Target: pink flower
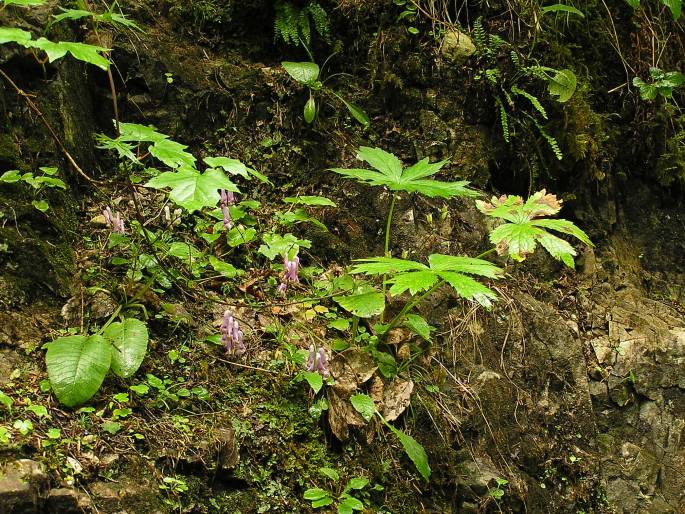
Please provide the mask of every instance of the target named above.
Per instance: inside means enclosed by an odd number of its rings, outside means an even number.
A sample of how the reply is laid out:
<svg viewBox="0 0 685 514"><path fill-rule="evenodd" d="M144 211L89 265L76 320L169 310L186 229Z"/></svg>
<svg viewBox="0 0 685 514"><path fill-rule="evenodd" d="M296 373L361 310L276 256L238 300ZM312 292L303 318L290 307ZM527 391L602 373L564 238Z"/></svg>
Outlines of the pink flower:
<svg viewBox="0 0 685 514"><path fill-rule="evenodd" d="M329 375L327 354L323 347L319 347L317 352L314 345L310 345L308 359L306 365L306 370L312 372L319 372L325 379Z"/></svg>
<svg viewBox="0 0 685 514"><path fill-rule="evenodd" d="M233 192L224 190L222 188L220 195L220 203L223 215L223 223L224 227L228 230L232 228L232 223L230 213L229 206L235 204L235 196Z"/></svg>
<svg viewBox="0 0 685 514"><path fill-rule="evenodd" d="M246 349L244 343L244 334L240 329L238 321L234 318L228 309L224 313L223 320L220 329L222 335L221 340L225 346L228 353L239 355L245 353Z"/></svg>
<svg viewBox="0 0 685 514"><path fill-rule="evenodd" d="M284 258L284 271L281 282L278 287L278 293L285 294L289 283L299 283L299 268L300 260L298 256L295 256L291 262L288 257L287 252Z"/></svg>
<svg viewBox="0 0 685 514"><path fill-rule="evenodd" d="M121 234L125 234L125 228L123 220L119 212L113 213L108 205L103 212L103 217L104 215L106 225L111 228L113 232Z"/></svg>

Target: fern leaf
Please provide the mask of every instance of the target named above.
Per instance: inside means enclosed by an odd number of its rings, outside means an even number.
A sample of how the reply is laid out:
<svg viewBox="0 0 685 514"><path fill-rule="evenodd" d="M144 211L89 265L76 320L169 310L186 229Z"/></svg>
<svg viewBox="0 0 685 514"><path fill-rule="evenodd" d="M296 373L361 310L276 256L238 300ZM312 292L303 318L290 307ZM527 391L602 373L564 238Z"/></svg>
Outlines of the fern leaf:
<svg viewBox="0 0 685 514"><path fill-rule="evenodd" d="M538 130L542 136L547 142L550 148L553 152L558 160L563 160L563 154L560 148L556 139L545 131L545 129L535 120L533 120Z"/></svg>
<svg viewBox="0 0 685 514"><path fill-rule="evenodd" d="M515 86L512 86L511 91L515 94L522 96L529 100L533 106L542 116L546 121L548 118L546 111L542 105L539 101L538 98L524 90L519 88Z"/></svg>
<svg viewBox="0 0 685 514"><path fill-rule="evenodd" d="M497 99L497 104L499 109L501 125L504 139L508 144L510 141L510 136L508 120L508 115L501 100Z"/></svg>

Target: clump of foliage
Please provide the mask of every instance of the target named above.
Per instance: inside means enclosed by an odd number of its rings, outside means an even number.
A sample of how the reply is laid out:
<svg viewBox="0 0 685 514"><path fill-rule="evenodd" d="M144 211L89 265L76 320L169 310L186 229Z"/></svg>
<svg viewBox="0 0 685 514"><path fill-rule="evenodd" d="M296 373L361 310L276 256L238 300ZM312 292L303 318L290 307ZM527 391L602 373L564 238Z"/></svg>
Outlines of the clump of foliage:
<svg viewBox="0 0 685 514"><path fill-rule="evenodd" d="M370 126L370 120L367 114L357 105L345 99L338 93L324 85L325 81L320 81L320 68L315 62L282 62L281 64L286 71L294 80L308 88L310 94L309 98L304 107L303 115L305 122L310 124L314 122L318 114L318 109L316 99L316 94L322 94L339 101L345 106L353 117L361 124L365 127Z"/></svg>
<svg viewBox="0 0 685 514"><path fill-rule="evenodd" d="M577 79L573 71L569 69L559 70L535 63L526 65L524 57L497 35L489 34L484 28L480 17L474 24L474 42L479 56L485 67L476 77L485 81L494 88L494 97L503 137L509 143L517 133L517 127L530 136L533 130L542 138L558 160L563 159L563 154L555 137L551 135L544 126L550 120L547 111L538 97L531 92L531 87L535 82L544 81L548 94L559 103L565 103L571 98L577 88Z"/></svg>
<svg viewBox="0 0 685 514"><path fill-rule="evenodd" d="M330 23L326 11L317 1L309 0L303 7L298 7L288 0L278 0L275 5L276 13L274 25L274 36L276 41L280 40L287 44L297 47L301 44L309 51L312 41L312 25L315 32L326 42L330 42L331 36Z"/></svg>
<svg viewBox="0 0 685 514"><path fill-rule="evenodd" d="M365 489L369 486L369 479L362 477L353 477L346 482L342 490L336 491L332 489L339 489L340 479L340 475L336 470L328 467L323 467L319 469L319 474L323 477L327 478L333 487L329 489L324 489L316 487L307 489L304 493L304 499L310 501L313 508L319 508L329 506L335 503L338 514L351 514L355 511L363 512L365 508L365 503L368 493ZM384 489L379 484L370 489L376 491Z"/></svg>
<svg viewBox="0 0 685 514"><path fill-rule="evenodd" d="M650 78L649 82L645 81L638 77L633 77L633 85L638 88L642 99L650 101L656 99L657 95L667 99L671 99L675 88L682 86L685 82L685 74L676 71L666 72L653 66L650 70Z"/></svg>
<svg viewBox="0 0 685 514"><path fill-rule="evenodd" d="M31 172L27 172L23 173L17 170L10 170L3 173L0 177L0 183L24 183L28 185L33 189L36 196L40 195L43 190L51 188L66 189L66 184L60 179L55 176L59 169L55 167L40 167L39 169L44 175L36 176ZM46 212L49 208L48 202L44 199L35 199L31 202L34 207L42 212Z"/></svg>

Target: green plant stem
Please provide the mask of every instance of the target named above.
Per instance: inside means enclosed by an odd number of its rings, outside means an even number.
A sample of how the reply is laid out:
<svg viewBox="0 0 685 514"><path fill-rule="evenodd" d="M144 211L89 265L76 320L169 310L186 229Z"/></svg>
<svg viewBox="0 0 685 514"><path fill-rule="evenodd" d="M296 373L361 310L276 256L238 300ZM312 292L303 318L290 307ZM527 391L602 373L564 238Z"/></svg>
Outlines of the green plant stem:
<svg viewBox="0 0 685 514"><path fill-rule="evenodd" d="M389 251L390 242L391 226L395 204L396 202L397 196L396 192L393 192L386 224L385 236L384 253L384 257L390 257L390 249ZM384 299L386 295L386 281L387 275L383 275L382 280L382 290ZM382 312L380 316L380 322L383 323L384 319L384 312Z"/></svg>
<svg viewBox="0 0 685 514"><path fill-rule="evenodd" d="M446 283L444 280L441 280L438 282L422 295L406 303L402 310L392 319L385 333L387 334L389 331L397 327L407 312L408 312L417 305L440 288L440 287Z"/></svg>
<svg viewBox="0 0 685 514"><path fill-rule="evenodd" d="M107 321L103 326L98 332L97 335L102 335L104 332L108 327L119 315L120 314L123 307L124 306L120 305L117 308Z"/></svg>
<svg viewBox="0 0 685 514"><path fill-rule="evenodd" d="M386 226L385 236L385 240L384 253L385 257L389 257L389 248L390 242L391 226L395 204L396 203L397 195L394 191L393 193L390 205Z"/></svg>
<svg viewBox="0 0 685 514"><path fill-rule="evenodd" d="M481 259L486 256L496 251L496 248L494 247L480 254L476 257L474 258L478 259Z"/></svg>

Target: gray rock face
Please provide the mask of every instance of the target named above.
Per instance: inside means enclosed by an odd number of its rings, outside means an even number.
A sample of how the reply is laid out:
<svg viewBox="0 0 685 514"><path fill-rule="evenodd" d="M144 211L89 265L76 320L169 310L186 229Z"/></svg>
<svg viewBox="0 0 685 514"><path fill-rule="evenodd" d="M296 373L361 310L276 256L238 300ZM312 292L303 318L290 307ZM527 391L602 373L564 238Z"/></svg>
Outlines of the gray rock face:
<svg viewBox="0 0 685 514"><path fill-rule="evenodd" d="M630 514L655 513L680 513L685 506L685 452L681 440L685 425L685 321L673 310L661 303L645 298L638 289L627 288L620 291L593 296L595 316L591 320L591 333L594 337L589 341L601 373L592 382L594 391L605 387L609 394L593 395L600 433L597 438L608 500L618 513Z"/></svg>
<svg viewBox="0 0 685 514"><path fill-rule="evenodd" d="M21 459L6 464L0 468L0 511L4 514L38 514L40 498L46 492L48 484L48 477L42 465L37 462L26 459Z"/></svg>

